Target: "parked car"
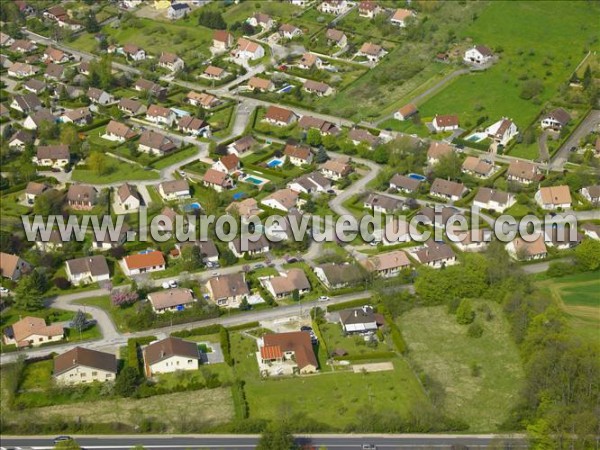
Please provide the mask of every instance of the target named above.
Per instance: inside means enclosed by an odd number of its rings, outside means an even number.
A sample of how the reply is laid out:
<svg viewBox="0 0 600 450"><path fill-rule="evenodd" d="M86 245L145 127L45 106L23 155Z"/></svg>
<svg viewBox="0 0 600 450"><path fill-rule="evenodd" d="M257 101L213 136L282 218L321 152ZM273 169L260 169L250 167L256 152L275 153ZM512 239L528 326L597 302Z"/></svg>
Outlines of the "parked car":
<svg viewBox="0 0 600 450"><path fill-rule="evenodd" d="M299 329L302 331L312 331L312 327L308 326L303 326Z"/></svg>
<svg viewBox="0 0 600 450"><path fill-rule="evenodd" d="M172 288L173 289L178 287L178 285L177 281L173 280L170 280L168 283L170 288Z"/></svg>
<svg viewBox="0 0 600 450"><path fill-rule="evenodd" d="M0 294L8 294L10 293L9 289L0 286Z"/></svg>
<svg viewBox="0 0 600 450"><path fill-rule="evenodd" d="M70 436L65 435L61 435L54 438L54 444L56 444L60 442L69 441L73 440L74 439Z"/></svg>
<svg viewBox="0 0 600 450"><path fill-rule="evenodd" d="M318 301L325 302L323 301L328 301L331 299L327 296L320 296L318 299Z"/></svg>

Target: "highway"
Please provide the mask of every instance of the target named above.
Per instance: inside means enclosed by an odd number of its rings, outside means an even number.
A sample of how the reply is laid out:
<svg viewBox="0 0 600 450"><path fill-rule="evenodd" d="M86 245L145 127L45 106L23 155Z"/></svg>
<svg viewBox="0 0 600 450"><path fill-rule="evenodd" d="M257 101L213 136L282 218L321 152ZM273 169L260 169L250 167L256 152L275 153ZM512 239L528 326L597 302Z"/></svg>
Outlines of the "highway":
<svg viewBox="0 0 600 450"><path fill-rule="evenodd" d="M328 449L343 450L353 450L362 449L363 444L375 445L377 449L449 449L464 446L469 449L483 449L492 444L505 444L505 449L528 448L522 436L478 435L420 434L392 435L342 435L328 434L326 435L298 435L295 440L298 444L316 448L324 447ZM189 435L101 436L77 436L77 441L83 448L99 450L129 449L136 445L143 445L146 450L162 449L253 449L260 437L256 435ZM3 447L17 446L23 449L53 449L53 436L18 437L4 436L2 440Z"/></svg>

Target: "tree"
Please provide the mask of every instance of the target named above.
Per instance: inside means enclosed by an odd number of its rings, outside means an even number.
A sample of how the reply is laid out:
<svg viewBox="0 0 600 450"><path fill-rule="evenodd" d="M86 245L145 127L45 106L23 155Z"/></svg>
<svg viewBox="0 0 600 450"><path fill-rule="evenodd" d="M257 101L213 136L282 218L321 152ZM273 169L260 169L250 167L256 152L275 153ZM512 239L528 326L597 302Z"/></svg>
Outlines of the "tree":
<svg viewBox="0 0 600 450"><path fill-rule="evenodd" d="M537 79L531 79L533 80L528 80L523 83L522 88L520 95L521 99L529 100L535 97L540 94L543 90L543 85L541 81Z"/></svg>
<svg viewBox="0 0 600 450"><path fill-rule="evenodd" d="M63 198L63 194L59 191L51 189L37 196L34 202L33 210L35 214L38 214L46 217L50 215L56 215L60 214L62 210Z"/></svg>
<svg viewBox="0 0 600 450"><path fill-rule="evenodd" d="M389 155L386 149L382 146L378 146L373 152L372 155L372 159L379 164L387 164L389 157Z"/></svg>
<svg viewBox="0 0 600 450"><path fill-rule="evenodd" d="M117 376L114 388L114 392L118 395L124 397L131 397L136 393L138 386L139 379L138 378L138 372L136 368L129 366L125 366Z"/></svg>
<svg viewBox="0 0 600 450"><path fill-rule="evenodd" d="M435 177L445 179L458 179L461 175L462 163L459 156L455 151L441 157L438 162L438 163L433 166L433 172Z"/></svg>
<svg viewBox="0 0 600 450"><path fill-rule="evenodd" d="M322 141L322 137L320 131L314 128L310 128L307 133L306 138L306 143L311 146L315 147L320 145Z"/></svg>
<svg viewBox="0 0 600 450"><path fill-rule="evenodd" d="M24 276L20 281L15 290L15 306L19 309L30 311L34 311L43 308L43 301L42 296L47 289L47 280L45 276L37 270L34 270L31 274Z"/></svg>
<svg viewBox="0 0 600 450"><path fill-rule="evenodd" d="M294 289L292 293L292 299L295 303L296 302L300 301L300 295L298 289Z"/></svg>
<svg viewBox="0 0 600 450"><path fill-rule="evenodd" d="M78 132L74 125L69 124L62 127L60 131L60 140L62 144L67 144L72 152L79 152L80 148L81 141L79 137Z"/></svg>
<svg viewBox="0 0 600 450"><path fill-rule="evenodd" d="M600 242L592 239L584 239L582 243L575 248L575 260L577 265L584 271L592 271L598 269L600 266Z"/></svg>
<svg viewBox="0 0 600 450"><path fill-rule="evenodd" d="M50 140L55 139L59 137L60 131L58 124L54 122L48 121L42 121L38 128L38 132L40 139L45 140Z"/></svg>
<svg viewBox="0 0 600 450"><path fill-rule="evenodd" d="M198 24L212 29L216 29L223 30L227 28L227 25L220 12L216 11L209 11L203 10L198 19Z"/></svg>
<svg viewBox="0 0 600 450"><path fill-rule="evenodd" d="M456 319L459 324L464 325L471 324L475 318L475 314L473 310L471 301L467 299L463 299L460 303L456 311Z"/></svg>
<svg viewBox="0 0 600 450"><path fill-rule="evenodd" d="M587 65L585 70L584 73L582 83L582 84L585 90L586 89L591 86L593 77L592 75L592 71L589 65Z"/></svg>
<svg viewBox="0 0 600 450"><path fill-rule="evenodd" d="M325 162L329 159L327 152L324 147L319 147L319 148L315 156L315 161L317 164L321 164Z"/></svg>
<svg viewBox="0 0 600 450"><path fill-rule="evenodd" d="M281 423L270 423L262 434L257 446L255 450L293 450L298 448L294 442L294 438L285 425Z"/></svg>
<svg viewBox="0 0 600 450"><path fill-rule="evenodd" d="M244 297L240 303L239 309L242 311L247 311L251 309L251 305L248 302L246 297Z"/></svg>
<svg viewBox="0 0 600 450"><path fill-rule="evenodd" d="M139 294L135 291L118 291L114 291L111 296L112 305L122 307L131 305L136 302L139 298Z"/></svg>
<svg viewBox="0 0 600 450"><path fill-rule="evenodd" d="M185 245L181 252L181 257L182 269L186 271L194 271L200 269L203 265L203 260L201 251L199 246L195 245Z"/></svg>
<svg viewBox="0 0 600 450"><path fill-rule="evenodd" d="M91 13L87 16L85 24L85 28L88 33L96 33L100 31L100 27L97 21L95 14L93 12L89 12Z"/></svg>
<svg viewBox="0 0 600 450"><path fill-rule="evenodd" d="M71 322L71 328L72 328L80 332L84 330L85 329L88 322L86 316L80 308Z"/></svg>
<svg viewBox="0 0 600 450"><path fill-rule="evenodd" d="M333 150L337 148L337 139L335 136L331 135L326 135L322 137L322 144L325 148L329 150Z"/></svg>
<svg viewBox="0 0 600 450"><path fill-rule="evenodd" d="M95 171L99 175L103 175L107 173L108 167L108 162L105 155L98 151L96 151L91 153L88 159L88 164L91 170Z"/></svg>

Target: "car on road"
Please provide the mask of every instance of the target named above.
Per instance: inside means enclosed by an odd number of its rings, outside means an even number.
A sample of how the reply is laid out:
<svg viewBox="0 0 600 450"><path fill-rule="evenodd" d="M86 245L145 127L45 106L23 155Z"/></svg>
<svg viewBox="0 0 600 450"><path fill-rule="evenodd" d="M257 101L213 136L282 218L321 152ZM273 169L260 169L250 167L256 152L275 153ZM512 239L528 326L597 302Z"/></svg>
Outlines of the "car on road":
<svg viewBox="0 0 600 450"><path fill-rule="evenodd" d="M8 294L10 293L9 289L0 286L0 294Z"/></svg>
<svg viewBox="0 0 600 450"><path fill-rule="evenodd" d="M312 331L312 327L308 326L301 326L300 330L303 331Z"/></svg>
<svg viewBox="0 0 600 450"><path fill-rule="evenodd" d="M168 283L170 288L172 288L173 289L178 287L178 284L176 280L170 280Z"/></svg>
<svg viewBox="0 0 600 450"><path fill-rule="evenodd" d="M70 436L64 435L62 435L55 437L53 441L54 443L55 444L59 444L57 443L67 441L71 441L74 439Z"/></svg>
<svg viewBox="0 0 600 450"><path fill-rule="evenodd" d="M254 267L254 269L260 269L265 267L265 265L263 264L256 264Z"/></svg>
<svg viewBox="0 0 600 450"><path fill-rule="evenodd" d="M377 450L377 449L376 445L372 444L363 444L362 446L362 450Z"/></svg>
<svg viewBox="0 0 600 450"><path fill-rule="evenodd" d="M219 272L217 271L216 271L211 274L215 277L219 276Z"/></svg>
<svg viewBox="0 0 600 450"><path fill-rule="evenodd" d="M320 296L318 299L318 301L325 302L325 301L329 301L331 299L327 296Z"/></svg>

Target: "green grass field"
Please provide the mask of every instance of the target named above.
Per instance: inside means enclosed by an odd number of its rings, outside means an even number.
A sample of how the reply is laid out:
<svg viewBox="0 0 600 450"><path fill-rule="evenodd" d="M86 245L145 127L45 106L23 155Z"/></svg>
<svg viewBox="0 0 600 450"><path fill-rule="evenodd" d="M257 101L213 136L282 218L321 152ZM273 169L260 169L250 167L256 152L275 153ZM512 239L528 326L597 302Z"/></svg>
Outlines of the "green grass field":
<svg viewBox="0 0 600 450"><path fill-rule="evenodd" d="M105 174L100 174L92 170L74 168L72 175L72 180L95 184L107 184L121 181L142 180L156 180L160 177L156 171L146 170L144 168L112 158L107 158L107 164L109 172Z"/></svg>
<svg viewBox="0 0 600 450"><path fill-rule="evenodd" d="M415 308L400 317L400 323L404 337L409 347L409 355L421 369L443 387L445 393L444 408L447 413L468 423L470 432L494 431L506 417L510 408L517 401L523 373L517 349L509 334L508 324L504 320L500 305L487 302L493 312L494 317L490 322L480 319L484 329L483 337L475 339L467 336L467 326L457 324L455 317L447 314L445 306ZM474 363L480 367L480 376L473 376L470 369Z"/></svg>

